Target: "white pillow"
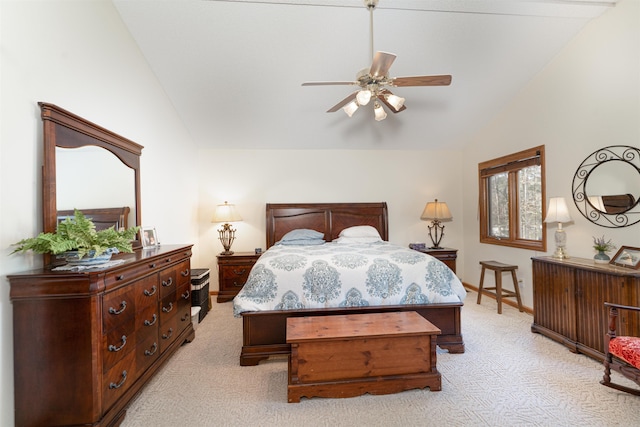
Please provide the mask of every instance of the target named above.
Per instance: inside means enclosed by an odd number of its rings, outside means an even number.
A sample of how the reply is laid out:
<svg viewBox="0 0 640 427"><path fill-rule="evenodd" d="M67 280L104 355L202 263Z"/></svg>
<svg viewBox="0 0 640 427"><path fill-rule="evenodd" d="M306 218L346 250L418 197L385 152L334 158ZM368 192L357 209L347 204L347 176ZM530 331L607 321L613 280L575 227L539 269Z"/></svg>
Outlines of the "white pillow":
<svg viewBox="0 0 640 427"><path fill-rule="evenodd" d="M348 244L359 243L373 243L382 242L381 238L379 237L340 237L334 240L333 241L333 242L342 244L343 243Z"/></svg>
<svg viewBox="0 0 640 427"><path fill-rule="evenodd" d="M374 238L374 236L378 240L382 240L378 231L378 230L371 226L367 225L357 226L350 227L345 229L340 232L339 237L343 237Z"/></svg>

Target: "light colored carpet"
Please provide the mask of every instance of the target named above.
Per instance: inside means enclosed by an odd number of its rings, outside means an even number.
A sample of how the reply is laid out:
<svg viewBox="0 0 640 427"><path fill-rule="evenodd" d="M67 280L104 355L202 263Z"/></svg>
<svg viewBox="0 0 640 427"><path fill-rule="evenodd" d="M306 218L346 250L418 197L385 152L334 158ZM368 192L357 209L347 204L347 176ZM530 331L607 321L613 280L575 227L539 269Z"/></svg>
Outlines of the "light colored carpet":
<svg viewBox="0 0 640 427"><path fill-rule="evenodd" d="M640 426L640 398L599 385L602 374L601 364L585 356L574 354L558 343L530 331L532 317L509 306L504 307L502 316L496 313L495 300L485 297L481 306L475 303L476 293L470 292L461 314L466 351L463 355L438 352L437 366L442 375L442 391L416 390L381 396L368 395L343 399L303 398L300 403L287 403L287 358L272 359L254 367L239 367L239 353L242 341L242 321L232 316L232 303L216 304L198 327L194 342L184 345L132 403L122 426L358 426Z"/></svg>

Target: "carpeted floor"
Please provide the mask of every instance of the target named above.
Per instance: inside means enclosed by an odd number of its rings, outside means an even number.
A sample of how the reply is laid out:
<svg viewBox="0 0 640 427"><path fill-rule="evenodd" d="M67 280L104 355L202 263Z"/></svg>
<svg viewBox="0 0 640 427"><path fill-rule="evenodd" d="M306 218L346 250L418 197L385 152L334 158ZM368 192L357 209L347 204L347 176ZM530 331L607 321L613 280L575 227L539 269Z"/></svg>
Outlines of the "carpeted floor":
<svg viewBox="0 0 640 427"><path fill-rule="evenodd" d="M495 300L484 298L482 306L475 304L476 293L470 292L461 314L466 350L464 354L438 353L437 366L442 375L442 391L416 390L381 396L368 395L343 399L303 398L300 403L287 403L287 358L272 359L254 367L241 367L238 360L242 341L242 321L232 316L232 303L216 304L196 330L196 340L182 347L131 405L122 426L328 426L636 426L640 425L640 398L599 385L602 374L601 364L585 356L571 353L563 346L545 337L530 332L532 317L509 306L504 307L502 316L496 313Z"/></svg>

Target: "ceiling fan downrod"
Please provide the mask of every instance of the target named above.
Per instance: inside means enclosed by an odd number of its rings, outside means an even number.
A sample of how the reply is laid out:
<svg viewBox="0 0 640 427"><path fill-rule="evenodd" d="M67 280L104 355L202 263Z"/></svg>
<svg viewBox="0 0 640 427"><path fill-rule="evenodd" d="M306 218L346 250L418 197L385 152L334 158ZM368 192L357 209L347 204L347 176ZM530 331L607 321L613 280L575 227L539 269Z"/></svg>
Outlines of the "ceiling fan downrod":
<svg viewBox="0 0 640 427"><path fill-rule="evenodd" d="M363 0L365 5L369 11L370 25L370 55L371 53L370 61L373 62L374 55L374 51L373 28L373 12L378 3L379 0Z"/></svg>

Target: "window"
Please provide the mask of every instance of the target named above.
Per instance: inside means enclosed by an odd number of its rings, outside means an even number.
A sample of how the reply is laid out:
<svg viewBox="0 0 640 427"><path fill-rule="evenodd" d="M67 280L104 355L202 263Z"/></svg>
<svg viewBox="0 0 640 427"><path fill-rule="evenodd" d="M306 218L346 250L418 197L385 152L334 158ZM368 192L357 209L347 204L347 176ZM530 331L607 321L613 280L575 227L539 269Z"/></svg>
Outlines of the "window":
<svg viewBox="0 0 640 427"><path fill-rule="evenodd" d="M540 146L478 164L479 176L480 216L480 242L541 251L546 251L546 229L543 219L545 207L544 146Z"/></svg>

